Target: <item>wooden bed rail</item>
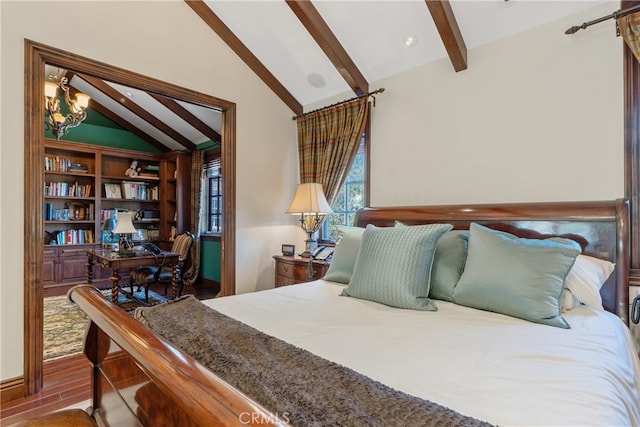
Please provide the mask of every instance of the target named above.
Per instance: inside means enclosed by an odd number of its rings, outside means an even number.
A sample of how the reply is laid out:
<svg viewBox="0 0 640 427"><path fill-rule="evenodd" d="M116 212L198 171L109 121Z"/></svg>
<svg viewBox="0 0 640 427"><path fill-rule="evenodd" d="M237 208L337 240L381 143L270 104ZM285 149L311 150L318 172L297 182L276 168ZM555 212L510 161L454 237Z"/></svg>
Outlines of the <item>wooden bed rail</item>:
<svg viewBox="0 0 640 427"><path fill-rule="evenodd" d="M68 298L79 306L92 319L85 336L85 354L93 366L92 379L94 416L100 425L199 425L203 426L220 425L285 425L276 416L228 384L192 358L169 343L106 299L98 290L88 285L79 285L69 291Z"/></svg>

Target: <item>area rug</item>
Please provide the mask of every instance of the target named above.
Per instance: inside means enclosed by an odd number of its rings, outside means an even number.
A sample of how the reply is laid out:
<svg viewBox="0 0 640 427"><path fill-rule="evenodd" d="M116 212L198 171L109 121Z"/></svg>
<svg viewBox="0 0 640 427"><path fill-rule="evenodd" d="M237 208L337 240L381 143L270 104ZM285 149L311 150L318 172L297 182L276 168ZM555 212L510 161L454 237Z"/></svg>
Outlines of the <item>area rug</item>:
<svg viewBox="0 0 640 427"><path fill-rule="evenodd" d="M66 296L44 298L43 337L43 357L45 361L80 353L82 348L85 329L88 323L88 317L77 305L69 301ZM132 315L136 307L141 306L138 302L120 293L117 305ZM157 304L168 300L154 291L149 291L149 304ZM136 298L144 301L144 290L133 293ZM111 289L100 290L106 298L111 298Z"/></svg>

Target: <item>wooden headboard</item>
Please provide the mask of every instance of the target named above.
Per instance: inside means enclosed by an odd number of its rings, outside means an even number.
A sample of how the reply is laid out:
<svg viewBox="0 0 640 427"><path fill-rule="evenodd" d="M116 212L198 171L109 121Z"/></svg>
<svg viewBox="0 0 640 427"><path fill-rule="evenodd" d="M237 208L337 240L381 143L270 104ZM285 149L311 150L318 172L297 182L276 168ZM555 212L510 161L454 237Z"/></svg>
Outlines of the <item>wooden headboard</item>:
<svg viewBox="0 0 640 427"><path fill-rule="evenodd" d="M371 224L378 226L393 226L396 220L409 225L432 223L448 223L453 225L455 229L468 229L472 221L491 228L512 233L521 237L540 238L559 236L570 238L581 244L584 254L608 260L616 263L616 270L602 288L601 293L605 309L616 314L628 325L629 319L629 274L628 269L630 264L629 237L629 205L627 200L620 199L612 201L537 203L451 205L363 208L356 214L355 225L362 227Z"/></svg>

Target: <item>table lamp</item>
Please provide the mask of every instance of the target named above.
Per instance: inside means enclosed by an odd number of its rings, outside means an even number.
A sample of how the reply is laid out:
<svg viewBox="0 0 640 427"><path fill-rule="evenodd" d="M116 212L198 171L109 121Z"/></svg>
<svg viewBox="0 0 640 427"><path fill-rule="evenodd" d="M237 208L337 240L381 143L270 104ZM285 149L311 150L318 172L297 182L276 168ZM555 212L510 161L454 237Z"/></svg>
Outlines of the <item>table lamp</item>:
<svg viewBox="0 0 640 427"><path fill-rule="evenodd" d="M327 201L322 188L322 185L318 183L304 183L298 185L296 191L294 198L286 213L289 214L301 214L300 224L302 229L308 234L308 238L305 242L305 251L299 256L307 258L311 257L311 253L317 247L317 242L313 237L314 233L319 229L327 213L332 213L332 210Z"/></svg>
<svg viewBox="0 0 640 427"><path fill-rule="evenodd" d="M131 256L135 254L131 238L131 233L138 233L133 224L131 216L134 212L118 212L117 215L116 225L112 232L120 235L118 254L122 256Z"/></svg>

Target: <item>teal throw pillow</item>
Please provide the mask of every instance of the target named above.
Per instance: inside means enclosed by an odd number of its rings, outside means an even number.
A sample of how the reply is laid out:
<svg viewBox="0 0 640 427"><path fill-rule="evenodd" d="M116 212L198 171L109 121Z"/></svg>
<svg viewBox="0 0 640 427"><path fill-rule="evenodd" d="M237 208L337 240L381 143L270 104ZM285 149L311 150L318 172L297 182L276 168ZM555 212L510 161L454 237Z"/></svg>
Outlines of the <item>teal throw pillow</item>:
<svg viewBox="0 0 640 427"><path fill-rule="evenodd" d="M560 313L560 297L566 277L580 251L580 246L572 240L559 238L545 239L531 239L521 238L472 223L470 229L467 258L464 271L454 291L454 301L458 304L504 314L534 322L569 329L569 325Z"/></svg>
<svg viewBox="0 0 640 427"><path fill-rule="evenodd" d="M453 230L444 234L438 242L434 256L431 274L431 279L429 297L434 299L438 299L453 302L453 295L454 289L460 278L464 268L467 252L467 245L469 233L467 230ZM407 225L399 221L395 221L395 226L402 227Z"/></svg>
<svg viewBox="0 0 640 427"><path fill-rule="evenodd" d="M467 255L467 248L469 232L465 230L453 230L444 234L437 244L433 264L431 275L431 284L429 296L430 298L450 301L454 301L453 296L455 287L460 279L463 272Z"/></svg>
<svg viewBox="0 0 640 427"><path fill-rule="evenodd" d="M364 299L400 308L435 311L437 307L428 299L432 263L436 245L441 236L453 227L449 224L431 224L427 225L400 227L376 227L368 224L363 234L360 248L348 287L340 295Z"/></svg>
<svg viewBox="0 0 640 427"><path fill-rule="evenodd" d="M363 233L365 229L361 227L338 226L338 237L336 241L335 247L330 266L324 277L325 280L341 283L348 284L352 275L355 262L359 251Z"/></svg>

